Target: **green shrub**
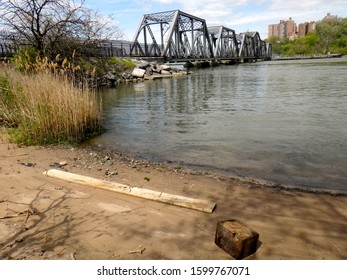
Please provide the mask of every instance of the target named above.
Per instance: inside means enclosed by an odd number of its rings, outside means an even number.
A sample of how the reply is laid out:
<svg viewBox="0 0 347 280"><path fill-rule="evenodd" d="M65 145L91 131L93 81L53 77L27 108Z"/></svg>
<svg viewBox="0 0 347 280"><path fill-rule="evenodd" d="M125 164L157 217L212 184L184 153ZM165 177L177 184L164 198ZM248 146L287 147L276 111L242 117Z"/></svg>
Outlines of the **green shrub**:
<svg viewBox="0 0 347 280"><path fill-rule="evenodd" d="M122 59L122 63L125 69L132 69L136 67L136 66L132 61L131 59Z"/></svg>

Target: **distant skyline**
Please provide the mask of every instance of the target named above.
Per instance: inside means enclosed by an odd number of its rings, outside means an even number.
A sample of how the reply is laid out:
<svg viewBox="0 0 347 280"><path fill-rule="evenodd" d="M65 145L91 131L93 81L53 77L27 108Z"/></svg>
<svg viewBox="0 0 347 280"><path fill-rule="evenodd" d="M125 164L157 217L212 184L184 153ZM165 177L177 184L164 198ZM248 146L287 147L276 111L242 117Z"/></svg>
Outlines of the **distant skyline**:
<svg viewBox="0 0 347 280"><path fill-rule="evenodd" d="M208 26L219 25L223 25L235 30L238 33L249 31L258 31L262 39L266 39L268 35L268 25L277 23L282 19L292 18L298 24L307 21L318 21L325 17L327 13L341 17L347 17L347 7L346 0L294 0L290 1L286 0L277 0L269 1L261 0L257 1L241 0L236 1L226 0L201 0L197 1L179 0L153 0L155 1L143 0L128 1L120 0L86 0L85 3L88 7L99 11L103 16L112 15L116 24L125 35L125 39L132 40L144 14L174 10L178 9L182 11L205 19Z"/></svg>

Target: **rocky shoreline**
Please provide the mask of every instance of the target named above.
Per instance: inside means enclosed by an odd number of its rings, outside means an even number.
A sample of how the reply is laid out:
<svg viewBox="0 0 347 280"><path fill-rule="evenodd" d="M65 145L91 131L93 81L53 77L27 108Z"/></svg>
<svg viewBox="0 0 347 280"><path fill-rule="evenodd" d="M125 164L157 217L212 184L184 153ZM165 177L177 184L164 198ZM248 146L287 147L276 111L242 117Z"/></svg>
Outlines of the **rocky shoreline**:
<svg viewBox="0 0 347 280"><path fill-rule="evenodd" d="M192 73L188 69L195 68L206 68L213 67L221 65L231 65L240 63L240 60L208 60L179 62L161 63L157 61L148 61L140 59L131 59L133 64L134 62L135 68L130 71L125 71L120 74L119 72L115 71L108 71L101 79L100 86L115 86L122 83L133 83L140 82L148 80L153 80L166 78L170 78L180 76L186 76ZM248 62L256 62L254 59Z"/></svg>
<svg viewBox="0 0 347 280"><path fill-rule="evenodd" d="M163 64L156 62L150 62L143 60L131 60L136 66L131 72L127 71L124 72L119 75L116 71L109 71L103 78L103 85L108 86L114 86L118 84L125 83L133 83L140 82L146 80L151 80L167 78L171 78L175 76L185 76L191 73L187 70L184 65L179 68L169 64Z"/></svg>

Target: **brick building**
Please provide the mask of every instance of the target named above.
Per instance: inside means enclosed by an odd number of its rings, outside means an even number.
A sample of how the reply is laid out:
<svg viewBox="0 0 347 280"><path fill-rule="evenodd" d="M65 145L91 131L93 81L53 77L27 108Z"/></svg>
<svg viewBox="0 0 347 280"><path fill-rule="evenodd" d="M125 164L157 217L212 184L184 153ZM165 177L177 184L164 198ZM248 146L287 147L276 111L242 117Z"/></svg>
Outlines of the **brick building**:
<svg viewBox="0 0 347 280"><path fill-rule="evenodd" d="M331 15L331 13L326 13L328 14L324 17L322 21L329 21L333 22L338 20L338 16L336 15Z"/></svg>
<svg viewBox="0 0 347 280"><path fill-rule="evenodd" d="M313 20L312 22L307 22L299 24L298 29L298 38L303 37L309 33L315 33L316 29L316 24Z"/></svg>
<svg viewBox="0 0 347 280"><path fill-rule="evenodd" d="M298 25L298 28L292 18L287 19L289 20L282 20L277 24L270 24L268 27L268 37L272 36L276 36L281 40L287 38L291 40L299 37L303 37L309 33L315 33L316 31L316 22L313 21L309 22L305 22ZM321 20L331 22L338 21L338 16L336 15L331 15L331 13L327 13L327 15Z"/></svg>
<svg viewBox="0 0 347 280"><path fill-rule="evenodd" d="M281 40L286 38L290 39L294 39L296 35L297 31L297 27L295 22L290 18L287 20L280 20L280 23L276 24L270 24L268 27L268 37L272 36L276 36Z"/></svg>

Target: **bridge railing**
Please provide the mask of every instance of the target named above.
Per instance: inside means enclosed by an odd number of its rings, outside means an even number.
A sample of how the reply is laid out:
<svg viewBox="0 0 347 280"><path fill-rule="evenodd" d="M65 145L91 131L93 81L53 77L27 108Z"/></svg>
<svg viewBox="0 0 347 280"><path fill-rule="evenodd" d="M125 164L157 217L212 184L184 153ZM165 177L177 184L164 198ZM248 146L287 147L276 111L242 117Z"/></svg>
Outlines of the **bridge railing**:
<svg viewBox="0 0 347 280"><path fill-rule="evenodd" d="M100 57L142 57L163 58L157 53L153 52L148 54L147 56L143 55L143 50L147 48L148 50L154 49L154 47L158 47L162 49L165 46L159 45L147 44L147 47L144 43L136 44L130 41L118 40L113 41L109 41L101 43L96 46L89 46L89 53L92 53ZM266 60L271 59L272 53L272 48L271 44L261 41L256 45L250 36L245 36L245 37L238 35L238 42L236 47L225 48L220 50L215 56L216 59L224 59L231 58L235 59L240 58L247 58L262 59ZM9 42L0 41L0 58L11 57L19 51L20 47L24 46L28 46L28 44L17 45Z"/></svg>
<svg viewBox="0 0 347 280"><path fill-rule="evenodd" d="M14 54L18 52L18 48L15 46L11 44L3 43L0 42L0 58L8 57L12 57Z"/></svg>
<svg viewBox="0 0 347 280"><path fill-rule="evenodd" d="M13 36L10 36L6 34L0 34L0 58L3 57L12 57L13 55L14 54L18 52L18 47L17 45L13 43Z"/></svg>

